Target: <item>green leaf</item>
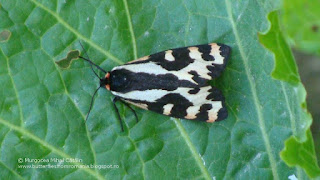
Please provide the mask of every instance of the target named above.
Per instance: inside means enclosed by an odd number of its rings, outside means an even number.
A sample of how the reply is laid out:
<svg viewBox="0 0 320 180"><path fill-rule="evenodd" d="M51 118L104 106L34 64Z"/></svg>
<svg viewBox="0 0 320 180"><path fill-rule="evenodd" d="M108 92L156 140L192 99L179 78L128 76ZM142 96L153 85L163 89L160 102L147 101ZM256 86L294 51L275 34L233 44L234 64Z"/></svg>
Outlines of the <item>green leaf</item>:
<svg viewBox="0 0 320 180"><path fill-rule="evenodd" d="M0 178L25 179L78 179L82 178L95 179L226 179L286 179L290 176L295 176L299 179L307 179L305 172L300 167L289 167L279 156L286 139L293 135L300 140L307 139L305 132L309 128L311 120L300 106L306 95L302 86L275 79L270 75L274 68L274 55L259 43L257 33L266 31L269 25L266 17L269 12L279 6L280 2L247 0L243 1L172 0L96 1L72 1L0 0L0 32L7 30L11 32L10 40L0 43L0 81L2 85L0 89L0 146ZM138 124L129 109L117 103L125 123L125 132L121 132L118 120L111 101L113 97L111 93L102 89L97 93L91 113L87 122L85 120L94 90L99 86L99 79L95 77L88 64L83 61L74 61L68 69L61 69L56 62L67 57L70 51L82 51L78 39L82 42L92 60L107 70L125 62L166 49L213 42L219 42L232 46L232 54L228 65L222 76L215 81L215 85L224 93L230 116L226 120L210 124L176 119L136 108L139 118ZM20 165L71 165L65 168L24 168ZM64 160L77 157L81 162L53 162L57 159ZM98 168L80 168L81 165L92 165ZM286 71L295 72L291 65ZM51 160L51 162L33 162L40 160Z"/></svg>
<svg viewBox="0 0 320 180"><path fill-rule="evenodd" d="M298 0L284 0L283 7L283 14L282 19L283 25L286 31L292 45L296 48L302 51L313 54L320 55L320 13L319 9L320 5L320 2L316 0L308 0L304 1Z"/></svg>
<svg viewBox="0 0 320 180"><path fill-rule="evenodd" d="M314 178L318 176L320 176L320 169L317 163L317 160L315 154L314 148L314 144L312 139L312 135L309 129L307 132L307 141L301 143L300 141L293 137L289 138L286 142L285 150L281 152L281 158L285 160L290 166L294 166L298 165L304 168L307 172L310 177Z"/></svg>
<svg viewBox="0 0 320 180"><path fill-rule="evenodd" d="M268 15L268 18L271 24L271 28L269 29L268 33L264 34L259 34L259 38L263 45L267 48L274 53L276 61L275 62L275 67L272 73L272 76L277 79L289 82L289 83L298 84L300 81L297 68L290 48L283 37L278 18L277 10L273 12Z"/></svg>
<svg viewBox="0 0 320 180"><path fill-rule="evenodd" d="M289 46L286 42L281 31L279 23L278 11L272 11L268 16L271 26L267 33L263 34L259 34L259 38L261 43L267 48L274 53L275 57L275 62L276 66L272 73L272 77L291 83L294 88L295 86L297 93L297 103L301 104L301 106L305 105L306 93L302 85L299 81L299 76L297 72L297 68L291 51ZM319 176L320 170L318 166L314 148L313 139L309 129L306 136L297 133L305 133L305 131L299 131L293 130L293 136L289 138L286 142L285 150L281 151L281 157L289 166L297 165L303 168L307 173L310 177L314 177ZM307 123L307 127L309 127L311 122L311 116L307 112L306 108L303 107L303 111L300 112L300 121L294 122L296 117L291 117L292 125L296 123L300 125ZM301 120L305 120L305 122L301 121Z"/></svg>

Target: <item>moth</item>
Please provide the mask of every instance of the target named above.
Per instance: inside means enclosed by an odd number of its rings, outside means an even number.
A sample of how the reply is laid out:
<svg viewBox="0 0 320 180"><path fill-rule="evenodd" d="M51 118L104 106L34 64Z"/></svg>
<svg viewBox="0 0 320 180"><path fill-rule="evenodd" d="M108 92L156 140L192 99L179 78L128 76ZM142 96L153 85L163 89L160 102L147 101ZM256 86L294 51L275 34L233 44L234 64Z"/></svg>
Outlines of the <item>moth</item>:
<svg viewBox="0 0 320 180"><path fill-rule="evenodd" d="M100 84L99 88L95 91L93 97L101 86L110 91L115 97L113 103L123 132L123 124L117 107L115 103L120 100L134 112L136 119L138 119L136 113L129 104L148 110L172 117L200 121L210 122L219 121L227 118L228 114L224 98L220 90L207 84L208 81L219 76L225 68L231 51L230 47L226 45L217 43L198 45L194 46L171 49L140 58L119 66L114 67L111 71L106 71L92 62L89 58L78 56L91 64L91 69L93 65L106 74L102 79L94 72L96 76L100 78ZM91 110L93 100L92 98L89 111Z"/></svg>

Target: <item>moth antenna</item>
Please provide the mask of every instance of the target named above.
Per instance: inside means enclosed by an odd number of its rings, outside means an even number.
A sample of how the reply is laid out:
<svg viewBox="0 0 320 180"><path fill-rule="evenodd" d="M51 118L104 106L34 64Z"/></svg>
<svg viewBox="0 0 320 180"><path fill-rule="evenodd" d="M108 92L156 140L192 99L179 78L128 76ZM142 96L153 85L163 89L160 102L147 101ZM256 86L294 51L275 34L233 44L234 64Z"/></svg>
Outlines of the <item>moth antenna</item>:
<svg viewBox="0 0 320 180"><path fill-rule="evenodd" d="M97 92L101 87L100 85L100 87L96 89L92 97L90 105L89 110L86 117L86 122L88 118L91 111L94 99L94 97Z"/></svg>
<svg viewBox="0 0 320 180"><path fill-rule="evenodd" d="M78 57L90 63L91 68L95 75L101 80L101 79L98 75L94 70L92 66L94 66L106 74L107 72L99 66L91 61L81 42L79 40L79 43L82 48L84 52L84 54L89 58L87 58L80 56Z"/></svg>
<svg viewBox="0 0 320 180"><path fill-rule="evenodd" d="M101 68L97 65L93 63L93 62L88 59L85 58L81 56L78 57L82 59L83 59L91 64L90 65L90 66L95 75L101 80L102 80L94 70L92 66L94 65L96 67L101 70L103 69ZM103 72L107 73L107 72L103 70Z"/></svg>
<svg viewBox="0 0 320 180"><path fill-rule="evenodd" d="M90 59L89 56L83 46L80 40L79 43L83 50L85 55L89 58L87 59Z"/></svg>

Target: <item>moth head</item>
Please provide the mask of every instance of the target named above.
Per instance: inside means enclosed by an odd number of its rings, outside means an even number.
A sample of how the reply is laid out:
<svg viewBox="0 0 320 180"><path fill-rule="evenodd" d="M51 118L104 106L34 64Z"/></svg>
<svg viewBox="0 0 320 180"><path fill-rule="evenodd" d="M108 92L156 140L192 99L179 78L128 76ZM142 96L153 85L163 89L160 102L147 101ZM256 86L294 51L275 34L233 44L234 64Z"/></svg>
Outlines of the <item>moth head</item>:
<svg viewBox="0 0 320 180"><path fill-rule="evenodd" d="M111 91L119 92L120 91L123 89L124 89L129 85L130 79L129 74L128 76L127 72L122 69L115 69L117 70L112 70L109 74L109 76L107 73L106 78L110 79L109 80L109 89L111 89ZM107 86L106 88L108 89Z"/></svg>
<svg viewBox="0 0 320 180"><path fill-rule="evenodd" d="M108 90L110 90L110 72L107 72L104 78L100 79L100 87L104 87Z"/></svg>

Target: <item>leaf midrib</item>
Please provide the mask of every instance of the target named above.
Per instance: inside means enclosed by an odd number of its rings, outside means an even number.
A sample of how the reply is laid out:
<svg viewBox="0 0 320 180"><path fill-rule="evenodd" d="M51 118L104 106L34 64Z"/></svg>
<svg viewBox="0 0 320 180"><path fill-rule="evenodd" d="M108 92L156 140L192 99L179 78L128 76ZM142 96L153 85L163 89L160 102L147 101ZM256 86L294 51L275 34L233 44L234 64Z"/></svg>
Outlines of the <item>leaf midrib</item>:
<svg viewBox="0 0 320 180"><path fill-rule="evenodd" d="M123 0L124 8L125 6L125 11L127 19L127 21L131 38L133 51L134 59L137 59L137 48L136 43L135 36L132 23L130 12L128 7L127 0ZM128 139L129 139L132 144L133 144L135 149L137 153L137 155L139 159L139 161L141 161L142 166L141 171L143 179L146 179L145 174L145 164L141 155L135 142L130 136L130 130L129 132Z"/></svg>
<svg viewBox="0 0 320 180"><path fill-rule="evenodd" d="M133 51L134 55L134 59L137 59L137 48L135 36L132 23L130 12L128 6L127 0L123 0L123 1L125 8L128 24L131 37Z"/></svg>
<svg viewBox="0 0 320 180"><path fill-rule="evenodd" d="M203 163L199 154L193 144L188 134L181 123L180 120L175 118L174 121L181 135L189 148L192 155L200 169L205 179L210 180L211 178L210 174L209 174L208 170Z"/></svg>
<svg viewBox="0 0 320 180"><path fill-rule="evenodd" d="M253 80L250 77L250 71L248 67L248 59L243 49L243 46L240 40L237 27L234 21L232 12L232 8L230 3L229 0L225 0L225 2L227 10L228 18L231 24L235 38L236 42L238 46L241 58L243 62L244 67L247 78L249 82L250 89L252 93L253 97L253 100L256 107L256 111L258 118L259 126L263 139L266 149L266 151L268 155L269 161L273 175L274 179L278 180L279 176L277 171L275 158L273 156L269 140L265 127L264 120L260 106L260 102L258 98L256 89L254 84L255 84Z"/></svg>

